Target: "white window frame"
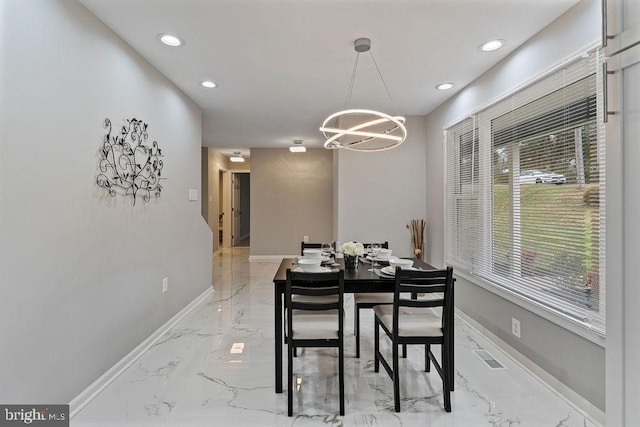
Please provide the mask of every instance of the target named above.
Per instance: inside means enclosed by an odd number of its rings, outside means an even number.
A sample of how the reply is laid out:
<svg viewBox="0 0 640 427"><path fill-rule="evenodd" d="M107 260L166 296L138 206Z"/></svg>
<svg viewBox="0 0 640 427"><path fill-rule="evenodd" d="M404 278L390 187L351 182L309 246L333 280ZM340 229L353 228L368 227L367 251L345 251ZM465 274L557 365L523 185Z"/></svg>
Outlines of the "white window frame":
<svg viewBox="0 0 640 427"><path fill-rule="evenodd" d="M481 246L477 252L484 255L477 261L481 263L493 263L492 255L486 258L486 254L492 254L492 177L490 173L479 176L479 191L462 192L452 195L447 189L448 180L452 178L449 171L445 171L445 262L455 266L457 275L541 316L593 342L604 346L605 336L606 300L604 296L606 289L604 279L606 272L604 240L607 232L603 230L600 236L600 254L601 262L599 299L605 301L595 319L591 310L577 310L581 313L570 313L541 302L511 284L509 278L498 274L485 274L492 269L485 267L482 278L474 271L473 262L461 260L467 254L455 245L461 243ZM491 129L486 126L478 126L476 120L477 114L484 114L502 100L534 84L546 77L580 59L577 57L556 67L471 114L465 120L472 119L479 136L479 159L481 171L491 171L492 155ZM455 230L446 226L447 220L457 223L459 211L454 208L460 200L475 200L481 207L477 213L477 224L480 228L476 235L479 241L473 244L474 237L460 237ZM460 161L450 149L460 151L459 143L452 147L449 131L464 120L459 120L444 130L444 145L445 167L450 167L452 160L448 155L454 155L453 164ZM596 78L598 82L598 88L596 92L598 111L596 122L599 128L598 133L602 135L601 98L601 80L600 67L596 67ZM509 166L511 178L518 172L519 162L516 155ZM510 182L511 200L518 200L519 186ZM517 271L520 267L520 256L512 256L513 268ZM600 208L601 224L604 224L604 215L605 209L604 196ZM601 195L604 195L604 173L600 182ZM601 144L597 144L598 150L598 158L602 159ZM517 251L518 245L515 241L513 246ZM455 236L447 235L453 231Z"/></svg>

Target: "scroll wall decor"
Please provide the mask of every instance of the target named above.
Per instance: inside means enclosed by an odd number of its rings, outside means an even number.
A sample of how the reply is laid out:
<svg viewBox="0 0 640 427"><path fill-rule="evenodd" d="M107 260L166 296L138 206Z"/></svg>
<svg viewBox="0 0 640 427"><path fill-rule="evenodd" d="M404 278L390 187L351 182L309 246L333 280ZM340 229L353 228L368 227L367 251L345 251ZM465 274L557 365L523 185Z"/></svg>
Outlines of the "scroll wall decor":
<svg viewBox="0 0 640 427"><path fill-rule="evenodd" d="M158 198L162 192L161 177L163 165L161 150L155 140L148 146L148 124L135 118L127 119L126 124L121 127L120 134L112 135L112 127L111 122L107 117L103 123L106 131L100 152L99 173L96 179L98 186L107 189L110 196L115 197L117 193L126 196L132 196L132 201L134 206L138 196L142 197L145 202L149 202L152 192Z"/></svg>

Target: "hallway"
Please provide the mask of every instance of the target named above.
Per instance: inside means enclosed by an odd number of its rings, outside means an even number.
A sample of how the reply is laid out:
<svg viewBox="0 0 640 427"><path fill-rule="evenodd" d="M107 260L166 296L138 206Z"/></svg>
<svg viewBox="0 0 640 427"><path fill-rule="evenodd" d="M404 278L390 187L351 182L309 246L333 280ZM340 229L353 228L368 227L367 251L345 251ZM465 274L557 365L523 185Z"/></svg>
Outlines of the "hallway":
<svg viewBox="0 0 640 427"><path fill-rule="evenodd" d="M247 237L235 243L234 247L237 248L247 248L247 250L250 246L250 236Z"/></svg>
<svg viewBox="0 0 640 427"><path fill-rule="evenodd" d="M373 373L373 317L370 310L364 311L361 326L363 332L362 359L354 359L352 296L346 296L347 332L345 354L346 416L338 417L336 351L325 349L305 349L295 361L294 372L299 384L294 400L294 417L286 417L287 393L275 394L273 378L273 290L271 280L280 262L248 262L249 248L226 249L213 258L213 284L215 291L166 334L71 420L71 426L297 426L318 425L347 426L410 426L418 425L471 427L476 426L593 426L597 425L516 363L463 321L457 319L456 342L456 389L452 396L452 413L447 413L442 409L441 384L436 372L422 373L423 349L409 348L409 358L401 363L402 413L393 412L392 383L384 372ZM504 368L492 369L473 351L482 349L488 351Z"/></svg>

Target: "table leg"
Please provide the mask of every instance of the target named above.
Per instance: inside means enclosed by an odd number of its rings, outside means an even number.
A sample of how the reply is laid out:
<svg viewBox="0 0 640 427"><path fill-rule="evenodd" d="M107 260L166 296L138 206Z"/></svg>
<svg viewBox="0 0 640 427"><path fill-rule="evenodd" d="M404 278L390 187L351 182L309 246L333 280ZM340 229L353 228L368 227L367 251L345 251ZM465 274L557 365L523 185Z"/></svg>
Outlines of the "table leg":
<svg viewBox="0 0 640 427"><path fill-rule="evenodd" d="M283 340L282 299L282 295L278 288L278 285L274 284L274 309L275 355L275 393L282 393L282 350Z"/></svg>

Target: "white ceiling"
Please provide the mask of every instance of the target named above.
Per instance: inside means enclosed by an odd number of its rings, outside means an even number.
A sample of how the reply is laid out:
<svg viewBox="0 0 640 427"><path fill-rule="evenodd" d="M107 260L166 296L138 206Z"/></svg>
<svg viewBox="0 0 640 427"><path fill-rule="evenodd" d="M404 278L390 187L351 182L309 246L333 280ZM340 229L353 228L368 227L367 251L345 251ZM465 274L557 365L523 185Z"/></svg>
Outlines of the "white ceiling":
<svg viewBox="0 0 640 427"><path fill-rule="evenodd" d="M372 42L371 50L401 115L425 115L484 72L572 6L579 0L79 0L203 109L203 144L228 154L239 150L248 155L248 147L287 147L296 139L303 139L306 146L321 146L323 140L318 128L326 116L343 107L356 56L353 46L354 39L367 36ZM350 107L379 109L391 113L395 110L367 53L361 55ZM174 33L185 41L185 46L173 48L161 44L156 37L160 33ZM498 51L484 54L477 47L483 42L495 38L506 39L506 46ZM454 89L444 92L434 89L442 81L456 82ZM216 89L204 89L199 83L208 78L219 84Z"/></svg>

